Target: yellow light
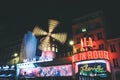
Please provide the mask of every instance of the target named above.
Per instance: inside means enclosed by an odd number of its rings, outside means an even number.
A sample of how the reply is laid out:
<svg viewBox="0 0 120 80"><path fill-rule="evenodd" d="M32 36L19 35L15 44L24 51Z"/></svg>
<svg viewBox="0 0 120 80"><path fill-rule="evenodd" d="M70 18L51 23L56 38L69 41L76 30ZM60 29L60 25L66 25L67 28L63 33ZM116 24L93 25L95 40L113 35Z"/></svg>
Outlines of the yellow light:
<svg viewBox="0 0 120 80"><path fill-rule="evenodd" d="M18 56L18 54L16 53L14 53L14 57Z"/></svg>
<svg viewBox="0 0 120 80"><path fill-rule="evenodd" d="M56 52L58 52L58 49L56 47Z"/></svg>
<svg viewBox="0 0 120 80"><path fill-rule="evenodd" d="M56 48L52 47L52 51L55 51L55 49Z"/></svg>
<svg viewBox="0 0 120 80"><path fill-rule="evenodd" d="M48 47L48 51L51 51L50 46Z"/></svg>
<svg viewBox="0 0 120 80"><path fill-rule="evenodd" d="M74 41L71 40L69 43L70 45L74 45Z"/></svg>
<svg viewBox="0 0 120 80"><path fill-rule="evenodd" d="M56 27L59 23L57 20L55 20L51 19L53 20L49 20L49 33L51 33Z"/></svg>

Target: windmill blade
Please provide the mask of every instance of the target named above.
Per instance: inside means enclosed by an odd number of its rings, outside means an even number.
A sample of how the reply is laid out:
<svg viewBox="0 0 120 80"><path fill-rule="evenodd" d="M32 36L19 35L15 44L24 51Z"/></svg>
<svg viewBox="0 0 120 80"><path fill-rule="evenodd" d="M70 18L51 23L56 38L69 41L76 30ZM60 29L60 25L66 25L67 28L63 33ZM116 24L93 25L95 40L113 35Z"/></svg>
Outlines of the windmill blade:
<svg viewBox="0 0 120 80"><path fill-rule="evenodd" d="M64 44L67 38L67 34L65 33L55 33L57 34L53 34L50 36L57 40L63 44Z"/></svg>
<svg viewBox="0 0 120 80"><path fill-rule="evenodd" d="M46 36L41 42L42 42L42 47L46 47L49 46L50 42L50 36Z"/></svg>
<svg viewBox="0 0 120 80"><path fill-rule="evenodd" d="M49 20L49 31L50 35L52 31L53 33L53 31L59 23L57 20Z"/></svg>
<svg viewBox="0 0 120 80"><path fill-rule="evenodd" d="M33 29L33 34L37 36L42 35L47 35L47 32L37 26Z"/></svg>

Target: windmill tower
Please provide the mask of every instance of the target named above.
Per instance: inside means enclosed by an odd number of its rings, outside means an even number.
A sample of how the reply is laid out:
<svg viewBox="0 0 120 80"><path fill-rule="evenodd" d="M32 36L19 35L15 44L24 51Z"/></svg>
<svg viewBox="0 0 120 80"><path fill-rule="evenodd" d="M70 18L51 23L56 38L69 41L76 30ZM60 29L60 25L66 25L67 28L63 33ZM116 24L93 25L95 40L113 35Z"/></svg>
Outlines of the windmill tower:
<svg viewBox="0 0 120 80"><path fill-rule="evenodd" d="M43 37L40 39L40 43L42 44L39 45L39 49L43 51L42 52L41 58L45 58L43 59L49 58L53 58L51 59L55 58L55 54L58 50L57 45L53 42L57 41L63 44L64 44L67 38L67 34L65 33L53 33L54 29L56 28L59 23L58 21L54 20L49 20L48 23L48 32L47 32L39 27L37 26L35 26L34 30L33 28L33 33L35 36L39 36ZM41 36L46 36L44 37Z"/></svg>

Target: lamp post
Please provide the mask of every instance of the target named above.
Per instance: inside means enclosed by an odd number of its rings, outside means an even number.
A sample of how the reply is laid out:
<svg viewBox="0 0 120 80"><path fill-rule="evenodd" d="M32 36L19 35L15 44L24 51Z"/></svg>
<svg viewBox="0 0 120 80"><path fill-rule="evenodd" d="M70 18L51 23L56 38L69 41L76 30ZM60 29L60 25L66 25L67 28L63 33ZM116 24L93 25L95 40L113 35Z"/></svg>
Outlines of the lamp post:
<svg viewBox="0 0 120 80"><path fill-rule="evenodd" d="M14 53L14 57L17 57L18 55L18 53Z"/></svg>
<svg viewBox="0 0 120 80"><path fill-rule="evenodd" d="M13 58L14 56L13 60L13 64L17 64L15 63L18 62L18 53L14 53Z"/></svg>
<svg viewBox="0 0 120 80"><path fill-rule="evenodd" d="M72 62L72 73L73 77L72 75L73 80L75 80L76 79L75 74L75 64L76 63ZM75 51L74 42L72 39L70 42L69 40L69 45L73 46L72 47L72 53L73 55Z"/></svg>
<svg viewBox="0 0 120 80"><path fill-rule="evenodd" d="M68 43L72 46L74 45L74 41L72 40Z"/></svg>
<svg viewBox="0 0 120 80"><path fill-rule="evenodd" d="M70 42L69 40L69 45L72 46L72 55L74 51L73 47L74 43L74 42L72 39Z"/></svg>

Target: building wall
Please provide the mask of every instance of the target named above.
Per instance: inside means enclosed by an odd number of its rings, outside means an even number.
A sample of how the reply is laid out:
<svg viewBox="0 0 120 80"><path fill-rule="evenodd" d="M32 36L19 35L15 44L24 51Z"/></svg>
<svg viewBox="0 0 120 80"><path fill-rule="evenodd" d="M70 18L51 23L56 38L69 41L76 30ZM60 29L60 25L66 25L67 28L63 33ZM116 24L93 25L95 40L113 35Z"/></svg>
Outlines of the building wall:
<svg viewBox="0 0 120 80"><path fill-rule="evenodd" d="M105 25L106 27L104 17L101 12L96 12L98 13L89 14L91 15L84 16L80 18L78 18L74 20L73 21L72 29L73 31L73 41L75 42L74 47L75 49L79 49L82 48L81 45L81 38L86 37L91 37L92 39L92 41L93 45L92 50L105 50L109 52L110 61L109 59L109 61L111 65L112 75L113 80L117 80L120 79L116 77L116 72L117 74L118 72L117 76L118 74L120 77L120 66L119 68L120 62L120 38L113 39L109 39L109 40L105 37L107 37L106 34ZM82 31L83 27L85 29L86 27L86 31ZM79 50L75 50L78 51L75 53L79 53Z"/></svg>
<svg viewBox="0 0 120 80"><path fill-rule="evenodd" d="M120 76L120 38L110 39L106 41L108 42L108 51L109 51L109 56L110 56L110 63L111 63L112 74L114 75L112 77L113 77L113 80L119 80L120 77L119 76ZM118 77L119 77L119 78Z"/></svg>
<svg viewBox="0 0 120 80"><path fill-rule="evenodd" d="M74 20L72 21L77 21L72 25L73 35L73 40L75 43L74 47L75 46L77 49L78 47L81 48L80 45L81 43L80 42L81 38L87 37L86 38L90 37L92 38L93 48L94 49L100 49L107 50L106 38L105 34L106 35L104 28L105 24L104 26L105 21L104 23L104 18L101 12L98 13L94 14L93 14L83 17L79 18L81 19ZM86 31L82 31L82 29L86 29Z"/></svg>
<svg viewBox="0 0 120 80"><path fill-rule="evenodd" d="M14 64L20 61L17 59L16 60L16 56L13 55L16 53L18 54L17 57L18 57L20 53L21 45L21 39L17 39L19 40L16 40L12 42L11 42L5 46L1 48L0 55L1 55L0 58L0 62L1 64L0 65L10 64L8 65ZM15 59L15 60L14 61L14 59Z"/></svg>

